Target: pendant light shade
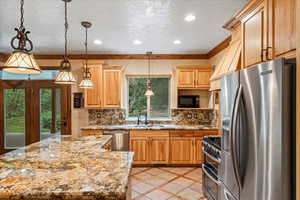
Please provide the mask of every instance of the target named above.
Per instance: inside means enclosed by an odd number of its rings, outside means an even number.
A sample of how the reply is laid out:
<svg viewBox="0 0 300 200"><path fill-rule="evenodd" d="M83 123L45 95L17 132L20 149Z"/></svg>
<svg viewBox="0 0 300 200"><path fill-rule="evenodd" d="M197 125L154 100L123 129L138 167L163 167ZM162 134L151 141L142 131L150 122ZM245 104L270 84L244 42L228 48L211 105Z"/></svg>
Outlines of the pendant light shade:
<svg viewBox="0 0 300 200"><path fill-rule="evenodd" d="M80 24L85 28L86 37L85 40L85 56L86 54L84 69L83 79L79 85L79 88L85 89L89 89L93 88L93 83L91 79L91 74L89 70L88 63L88 55L87 57L88 49L88 40L87 29L91 27L93 25L89 22L85 21Z"/></svg>
<svg viewBox="0 0 300 200"><path fill-rule="evenodd" d="M33 56L33 55L30 54L25 52L19 52L17 51L12 53L9 58L4 65L5 67L3 70L7 72L19 74L40 74L40 69Z"/></svg>
<svg viewBox="0 0 300 200"><path fill-rule="evenodd" d="M65 54L64 59L61 63L60 69L61 67L61 69L56 78L55 81L56 84L70 84L68 85L75 84L76 82L76 80L72 72L71 71L71 64L68 58L68 54L67 50L68 46L67 35L68 28L67 11L67 3L72 1L70 0L61 0L65 2Z"/></svg>
<svg viewBox="0 0 300 200"><path fill-rule="evenodd" d="M152 83L150 77L150 63L152 52L147 52L148 58L148 76L147 85L147 89L144 95L148 97L154 96L155 95L152 89Z"/></svg>
<svg viewBox="0 0 300 200"><path fill-rule="evenodd" d="M4 65L4 71L17 74L39 74L41 71L33 56L29 53L33 50L33 45L32 41L28 38L28 34L31 32L25 30L24 23L24 0L21 0L21 23L19 28L15 28L17 35L12 38L11 42L11 46L14 50L10 57L9 58Z"/></svg>

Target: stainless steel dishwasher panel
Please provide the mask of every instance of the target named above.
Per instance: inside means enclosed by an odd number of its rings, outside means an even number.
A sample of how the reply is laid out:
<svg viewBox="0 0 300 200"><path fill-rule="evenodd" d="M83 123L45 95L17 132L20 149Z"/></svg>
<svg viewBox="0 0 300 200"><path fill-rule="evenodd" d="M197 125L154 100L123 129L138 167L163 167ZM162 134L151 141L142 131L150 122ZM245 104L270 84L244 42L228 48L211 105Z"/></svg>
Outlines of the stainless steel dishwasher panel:
<svg viewBox="0 0 300 200"><path fill-rule="evenodd" d="M102 133L105 135L111 135L112 137L112 151L129 151L129 131L119 130L115 130L111 131L107 130Z"/></svg>

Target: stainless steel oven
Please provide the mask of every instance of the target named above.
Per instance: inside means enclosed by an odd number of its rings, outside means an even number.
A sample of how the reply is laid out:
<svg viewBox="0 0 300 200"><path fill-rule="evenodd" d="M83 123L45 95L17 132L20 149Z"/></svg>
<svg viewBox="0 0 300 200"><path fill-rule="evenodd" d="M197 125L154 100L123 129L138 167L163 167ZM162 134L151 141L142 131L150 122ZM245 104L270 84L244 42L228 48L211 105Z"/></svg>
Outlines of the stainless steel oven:
<svg viewBox="0 0 300 200"><path fill-rule="evenodd" d="M202 165L203 177L203 192L205 196L208 200L221 200L220 196L221 192L221 181L218 176L220 168L221 158L221 146L220 148L221 142L221 137L219 136L209 136L204 138L203 144L204 160L204 164Z"/></svg>

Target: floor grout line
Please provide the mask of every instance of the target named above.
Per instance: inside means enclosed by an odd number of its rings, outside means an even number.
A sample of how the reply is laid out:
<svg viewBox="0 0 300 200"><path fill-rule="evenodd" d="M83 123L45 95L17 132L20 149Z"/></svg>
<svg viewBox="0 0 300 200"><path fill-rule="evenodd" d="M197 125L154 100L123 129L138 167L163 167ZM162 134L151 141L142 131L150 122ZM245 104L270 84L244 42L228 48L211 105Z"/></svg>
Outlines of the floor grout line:
<svg viewBox="0 0 300 200"><path fill-rule="evenodd" d="M189 170L182 174L180 174L158 167L159 168L151 167L150 167L143 170L132 175L130 176L141 182L154 188L142 194L141 193L134 190L136 193L140 194L132 200L144 197L147 197L148 199L152 199L146 195L156 190L158 190L166 193L171 195L169 199L173 197L179 198L180 199L184 199L178 195L181 192L192 186L193 184L198 183L200 181L184 176L200 168L193 168L190 170ZM177 177L175 177L160 185L156 185L156 186L146 182L140 178L135 176L144 172L145 173L147 173L147 171L149 171L152 169L159 169L165 172L175 175ZM193 183L188 186L184 187L175 194L161 188L168 184L175 181L176 180L180 178L184 178L188 180L193 181ZM155 175L148 173L148 174L152 176L158 176L160 175ZM165 178L160 177L163 179ZM203 197L199 198L202 199L202 198Z"/></svg>

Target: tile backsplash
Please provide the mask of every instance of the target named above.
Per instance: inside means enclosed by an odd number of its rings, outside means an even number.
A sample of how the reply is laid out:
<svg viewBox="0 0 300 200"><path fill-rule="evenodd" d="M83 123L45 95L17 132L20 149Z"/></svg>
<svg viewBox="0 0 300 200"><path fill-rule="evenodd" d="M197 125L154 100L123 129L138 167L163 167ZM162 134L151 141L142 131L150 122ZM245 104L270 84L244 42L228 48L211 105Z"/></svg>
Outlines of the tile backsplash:
<svg viewBox="0 0 300 200"><path fill-rule="evenodd" d="M166 124L189 125L214 125L216 120L215 111L213 110L196 110L176 109L171 109L171 120L161 121L162 120L156 121L151 121L152 123L157 124L161 123L162 124ZM132 121L126 121L126 109L94 109L89 111L89 125L119 125L129 123L137 123Z"/></svg>
<svg viewBox="0 0 300 200"><path fill-rule="evenodd" d="M95 109L87 111L89 112L89 125L120 125L125 123L126 121L126 110L124 109Z"/></svg>

